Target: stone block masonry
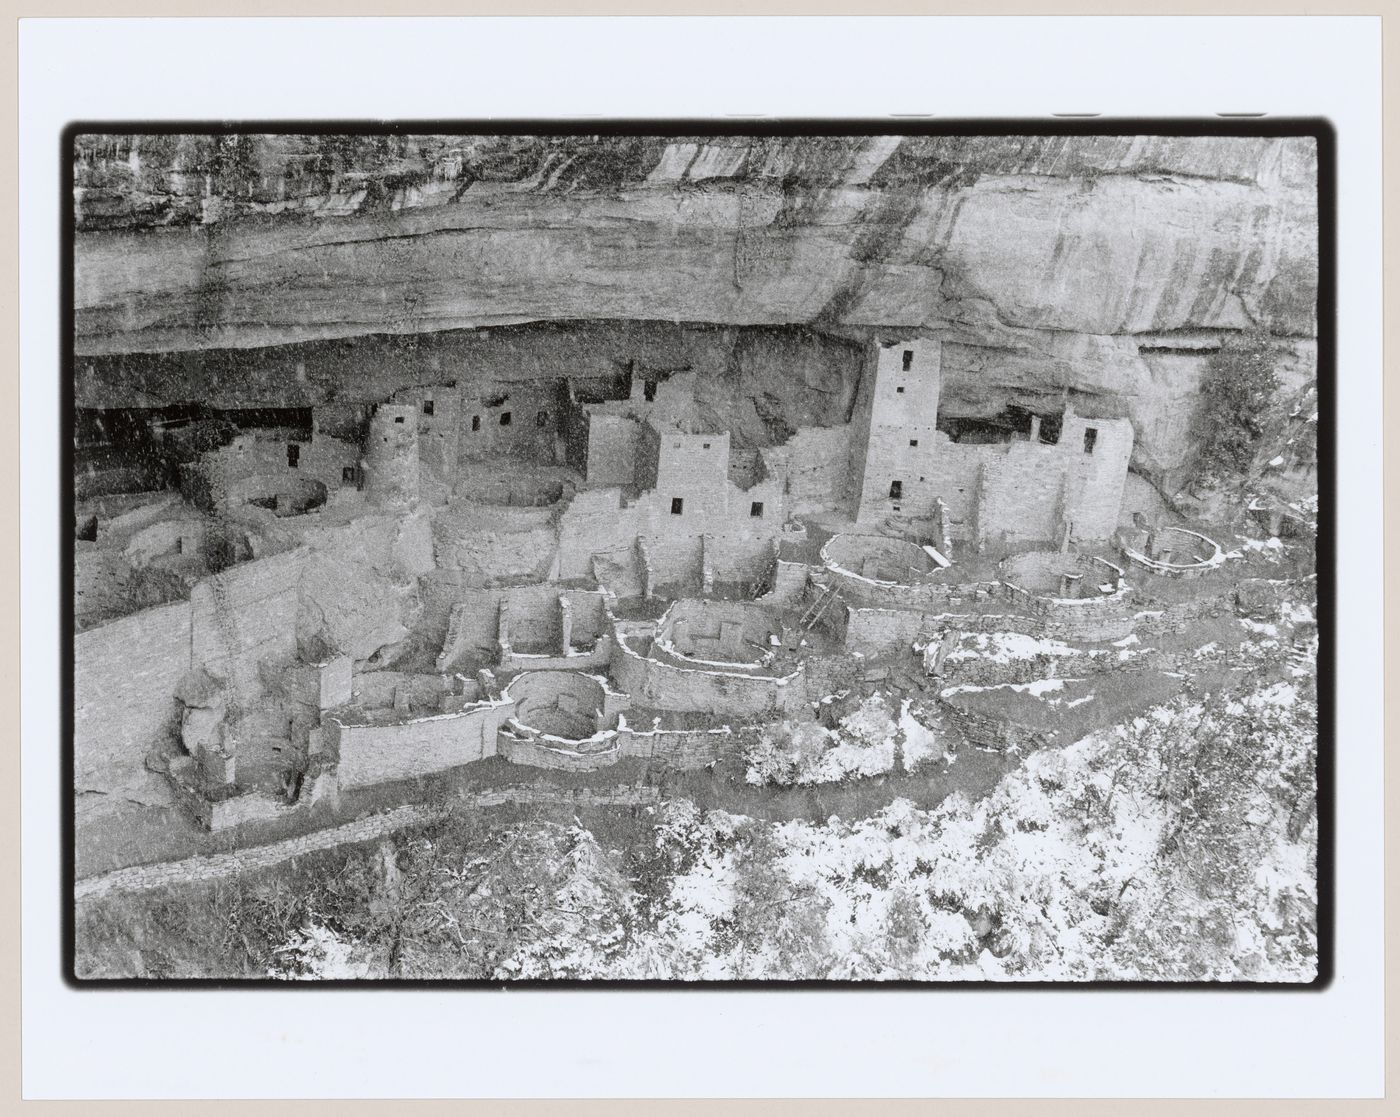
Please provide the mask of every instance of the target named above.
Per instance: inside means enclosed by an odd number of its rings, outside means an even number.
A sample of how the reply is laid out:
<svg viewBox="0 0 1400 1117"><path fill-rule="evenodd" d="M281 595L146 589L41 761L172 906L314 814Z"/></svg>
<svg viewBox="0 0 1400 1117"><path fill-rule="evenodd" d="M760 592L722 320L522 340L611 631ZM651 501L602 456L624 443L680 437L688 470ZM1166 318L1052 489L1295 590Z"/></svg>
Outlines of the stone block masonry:
<svg viewBox="0 0 1400 1117"><path fill-rule="evenodd" d="M941 389L941 342L921 339L873 347L855 418L862 435L852 442L853 468L860 480L856 514L857 521L878 523L892 512L915 516L928 516L939 493L931 481L935 459L934 441Z"/></svg>
<svg viewBox="0 0 1400 1117"><path fill-rule="evenodd" d="M657 709L704 712L727 718L779 716L795 712L807 703L804 669L801 662L786 676L748 675L733 671L695 669L657 660L631 646L631 637L619 635L613 666L614 679L640 704Z"/></svg>
<svg viewBox="0 0 1400 1117"><path fill-rule="evenodd" d="M459 711L415 717L379 724L354 724L339 715L326 717L322 726L328 746L339 755L338 777L342 788L354 788L406 779L444 771L495 755L497 735L501 722L513 712L510 702L484 702Z"/></svg>

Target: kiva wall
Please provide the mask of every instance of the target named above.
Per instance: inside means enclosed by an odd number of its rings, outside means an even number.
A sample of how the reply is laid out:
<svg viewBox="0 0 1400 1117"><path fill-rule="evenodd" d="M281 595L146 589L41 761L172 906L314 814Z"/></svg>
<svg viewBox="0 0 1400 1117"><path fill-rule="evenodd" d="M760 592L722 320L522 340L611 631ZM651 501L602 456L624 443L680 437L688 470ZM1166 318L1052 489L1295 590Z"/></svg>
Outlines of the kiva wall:
<svg viewBox="0 0 1400 1117"><path fill-rule="evenodd" d="M800 663L790 675L781 677L747 675L735 672L690 669L654 660L642 654L632 638L619 639L612 667L614 679L638 704L656 709L704 712L732 718L761 717L794 712L807 702L804 671Z"/></svg>

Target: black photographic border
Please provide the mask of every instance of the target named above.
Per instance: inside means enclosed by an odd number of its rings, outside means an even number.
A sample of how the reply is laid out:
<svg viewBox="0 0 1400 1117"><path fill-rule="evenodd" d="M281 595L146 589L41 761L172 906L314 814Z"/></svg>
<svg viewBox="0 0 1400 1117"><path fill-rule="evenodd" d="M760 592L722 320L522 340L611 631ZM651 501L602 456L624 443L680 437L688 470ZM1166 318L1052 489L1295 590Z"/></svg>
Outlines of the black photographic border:
<svg viewBox="0 0 1400 1117"><path fill-rule="evenodd" d="M934 117L828 118L525 119L353 121L314 120L190 121L75 121L62 130L59 143L60 237L60 404L59 459L61 503L58 548L60 559L60 844L62 981L75 990L337 990L435 991L444 989L549 990L794 990L1085 991L1211 991L1322 992L1333 982L1335 962L1335 785L1336 377L1336 130L1326 118L1243 116L1205 118L1145 117L939 119ZM1317 921L1318 971L1307 983L1244 981L1089 981L667 980L524 979L507 981L452 979L330 979L302 982L273 979L105 979L76 976L74 754L74 452L75 390L74 271L75 225L73 141L79 135L239 133L334 135L555 135L684 137L723 136L786 137L819 136L1059 136L1312 137L1317 143L1318 259L1317 314L1318 462L1319 515L1316 544L1317 690Z"/></svg>

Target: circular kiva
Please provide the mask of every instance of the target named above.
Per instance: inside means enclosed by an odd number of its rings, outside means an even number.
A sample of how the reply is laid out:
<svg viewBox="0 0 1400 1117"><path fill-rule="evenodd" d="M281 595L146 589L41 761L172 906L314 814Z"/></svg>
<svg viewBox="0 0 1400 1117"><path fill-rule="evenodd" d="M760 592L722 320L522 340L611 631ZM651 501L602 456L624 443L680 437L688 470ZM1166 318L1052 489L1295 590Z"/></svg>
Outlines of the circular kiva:
<svg viewBox="0 0 1400 1117"><path fill-rule="evenodd" d="M271 511L279 518L300 515L324 505L329 497L326 484L311 478L290 477L280 474L260 474L241 479L230 486L228 497L231 502L245 503Z"/></svg>
<svg viewBox="0 0 1400 1117"><path fill-rule="evenodd" d="M766 609L753 603L684 599L674 603L661 618L654 647L679 667L692 664L701 669L714 668L752 669L766 666L774 658L780 634L777 624Z"/></svg>
<svg viewBox="0 0 1400 1117"><path fill-rule="evenodd" d="M1012 556L1001 563L999 569L1002 581L1012 589L1044 604L1055 606L1069 606L1096 601L1112 601L1124 597L1128 591L1121 568L1098 557L1070 552L1035 551Z"/></svg>
<svg viewBox="0 0 1400 1117"><path fill-rule="evenodd" d="M835 573L884 585L913 585L926 581L939 570L932 557L921 547L905 540L875 535L837 534L820 549L823 566Z"/></svg>
<svg viewBox="0 0 1400 1117"><path fill-rule="evenodd" d="M1220 545L1203 534L1178 527L1165 527L1155 533L1155 556L1146 553L1146 542L1142 551L1124 544L1121 548L1124 557L1133 564L1160 575L1179 577L1208 572L1226 563L1226 555Z"/></svg>
<svg viewBox="0 0 1400 1117"><path fill-rule="evenodd" d="M604 725L605 688L600 680L578 672L560 671L530 671L518 675L505 689L505 696L516 704L513 720L521 729L572 744L589 740L612 727Z"/></svg>

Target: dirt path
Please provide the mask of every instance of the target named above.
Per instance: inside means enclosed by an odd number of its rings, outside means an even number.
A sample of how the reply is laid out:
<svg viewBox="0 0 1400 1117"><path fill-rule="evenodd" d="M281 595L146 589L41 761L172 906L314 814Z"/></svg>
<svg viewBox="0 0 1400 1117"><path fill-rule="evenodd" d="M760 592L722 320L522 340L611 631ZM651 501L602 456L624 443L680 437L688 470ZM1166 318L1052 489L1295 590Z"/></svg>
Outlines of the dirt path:
<svg viewBox="0 0 1400 1117"><path fill-rule="evenodd" d="M461 797L447 806L405 805L343 824L275 842L243 848L233 852L206 854L183 859L120 869L76 881L74 899L81 902L115 891L137 891L206 881L267 868L305 854L344 845L373 841L399 830L437 820L451 810L465 807L480 809L531 802L581 806L636 805L657 800L659 793L655 787L637 787L610 793L586 789L555 789L532 787L508 787Z"/></svg>

